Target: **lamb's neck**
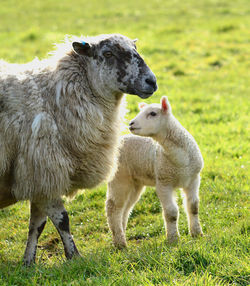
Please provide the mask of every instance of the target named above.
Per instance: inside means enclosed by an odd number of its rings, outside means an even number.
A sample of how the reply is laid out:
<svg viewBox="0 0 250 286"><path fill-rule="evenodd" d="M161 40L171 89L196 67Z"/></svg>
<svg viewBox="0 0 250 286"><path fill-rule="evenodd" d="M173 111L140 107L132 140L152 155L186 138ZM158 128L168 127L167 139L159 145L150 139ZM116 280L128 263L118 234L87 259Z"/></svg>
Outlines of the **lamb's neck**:
<svg viewBox="0 0 250 286"><path fill-rule="evenodd" d="M154 138L163 148L163 154L175 165L180 167L180 166L184 167L189 165L190 161L192 158L192 149L190 145L189 146L190 140L190 135L181 125L176 119L172 120L170 127L169 125L162 129L162 131Z"/></svg>

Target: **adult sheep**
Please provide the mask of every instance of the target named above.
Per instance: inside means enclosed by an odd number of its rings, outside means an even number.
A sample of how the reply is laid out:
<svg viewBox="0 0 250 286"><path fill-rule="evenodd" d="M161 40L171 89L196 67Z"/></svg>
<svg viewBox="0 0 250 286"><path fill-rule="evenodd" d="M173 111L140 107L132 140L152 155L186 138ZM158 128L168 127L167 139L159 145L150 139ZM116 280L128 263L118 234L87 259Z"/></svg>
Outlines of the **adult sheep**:
<svg viewBox="0 0 250 286"><path fill-rule="evenodd" d="M66 39L65 43L58 45L57 51L49 58L41 61L36 60L28 64L20 65L0 61L0 209L21 200L31 200L31 212L28 238L23 262L28 265L35 261L37 242L44 228L48 216L52 221L59 233L63 243L66 257L70 259L75 255L79 254L70 232L68 215L61 198L64 195L69 196L81 188L92 188L108 178L115 164L118 147L119 113L123 93L135 94L142 98L147 98L153 94L157 88L155 76L138 53L136 49L135 42L120 34L111 34L94 37Z"/></svg>

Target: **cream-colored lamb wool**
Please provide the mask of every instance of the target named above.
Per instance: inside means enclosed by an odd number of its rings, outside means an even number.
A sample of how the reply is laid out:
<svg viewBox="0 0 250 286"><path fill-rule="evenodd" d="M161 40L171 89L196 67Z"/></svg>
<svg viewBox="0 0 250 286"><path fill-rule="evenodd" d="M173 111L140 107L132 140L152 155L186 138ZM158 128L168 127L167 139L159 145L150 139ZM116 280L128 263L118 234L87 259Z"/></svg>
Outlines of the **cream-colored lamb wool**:
<svg viewBox="0 0 250 286"><path fill-rule="evenodd" d="M203 167L203 160L199 149L194 139L188 131L182 127L182 126L172 114L171 107L166 97L162 97L161 104L140 104L141 111L130 123L129 127L131 132L137 135L128 135L123 137L120 153L118 168L114 178L109 182L107 195L106 208L108 223L113 235L113 241L116 246L121 248L126 246L126 241L125 232L129 215L136 202L138 201L145 186L155 186L157 194L160 200L163 210L163 214L167 231L167 237L169 242L173 242L177 240L179 235L178 230L178 208L173 195L174 189L179 188L183 188L185 194L190 233L194 236L202 235L202 230L200 225L198 216L200 173Z"/></svg>
<svg viewBox="0 0 250 286"><path fill-rule="evenodd" d="M47 216L51 218L63 241L66 257L69 258L78 253L69 230L68 216L61 199L63 195L69 196L73 194L80 188L92 188L113 175L111 171L116 169L116 160L118 149L118 140L120 121L120 107L122 99L124 93L135 94L143 98L150 97L157 88L155 76L137 52L135 42L120 34L112 34L93 37L68 39L63 43L59 45L52 56L42 61L36 60L28 64L10 64L0 60L0 209L21 200L31 200L30 230L24 260L27 265L35 261L37 241L45 225Z"/></svg>

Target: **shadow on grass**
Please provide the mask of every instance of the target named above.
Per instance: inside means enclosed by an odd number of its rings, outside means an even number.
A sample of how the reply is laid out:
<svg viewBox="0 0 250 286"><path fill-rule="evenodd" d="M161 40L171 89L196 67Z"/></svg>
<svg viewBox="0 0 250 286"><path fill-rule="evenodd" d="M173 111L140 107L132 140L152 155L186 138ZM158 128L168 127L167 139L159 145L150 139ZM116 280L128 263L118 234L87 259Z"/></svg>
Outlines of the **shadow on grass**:
<svg viewBox="0 0 250 286"><path fill-rule="evenodd" d="M4 261L0 261L0 285L48 285L48 283L52 283L54 285L69 285L69 282L76 281L85 281L89 279L97 279L106 277L104 269L109 269L110 266L108 256L102 255L98 252L98 256L92 253L85 254L84 257L75 257L71 260L67 261L60 256L55 259L55 254L52 263L49 257L43 264L43 262L39 262L28 267L23 265L22 261L18 262L12 260Z"/></svg>
<svg viewBox="0 0 250 286"><path fill-rule="evenodd" d="M185 250L186 251L179 250L177 257L173 264L173 267L179 271L180 271L186 276L198 270L203 270L205 271L207 267L211 264L211 261L203 255L201 254L197 251L190 252Z"/></svg>

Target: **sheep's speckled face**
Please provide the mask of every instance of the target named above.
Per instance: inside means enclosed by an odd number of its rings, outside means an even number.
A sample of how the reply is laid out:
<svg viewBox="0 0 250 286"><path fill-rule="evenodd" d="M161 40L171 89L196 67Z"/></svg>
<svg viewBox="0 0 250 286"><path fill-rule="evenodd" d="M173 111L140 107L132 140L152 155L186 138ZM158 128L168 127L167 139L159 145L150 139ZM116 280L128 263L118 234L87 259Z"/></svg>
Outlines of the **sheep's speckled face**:
<svg viewBox="0 0 250 286"><path fill-rule="evenodd" d="M108 35L97 42L84 43L82 47L78 44L78 51L76 46L73 45L75 51L79 54L88 55L91 59L92 70L97 82L103 87L101 88L109 89L113 92L121 93L135 94L143 98L149 98L157 89L156 79L155 76L138 53L134 42L123 35L114 35Z"/></svg>

